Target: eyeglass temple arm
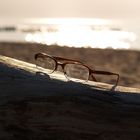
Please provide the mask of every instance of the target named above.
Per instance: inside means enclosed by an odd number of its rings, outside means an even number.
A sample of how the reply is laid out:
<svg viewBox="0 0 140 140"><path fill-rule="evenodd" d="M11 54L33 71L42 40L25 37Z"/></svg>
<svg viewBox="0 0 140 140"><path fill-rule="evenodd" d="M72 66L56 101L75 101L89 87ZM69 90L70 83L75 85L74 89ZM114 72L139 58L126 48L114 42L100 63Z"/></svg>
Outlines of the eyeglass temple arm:
<svg viewBox="0 0 140 140"><path fill-rule="evenodd" d="M54 58L60 61L71 61L83 64L83 63L77 60L65 58L61 57L55 57L57 56L54 57L53 55Z"/></svg>
<svg viewBox="0 0 140 140"><path fill-rule="evenodd" d="M34 55L34 58L35 60L39 57L45 58L43 57L47 56L43 53L38 53Z"/></svg>
<svg viewBox="0 0 140 140"><path fill-rule="evenodd" d="M97 80L92 73L90 75L93 81L97 82Z"/></svg>
<svg viewBox="0 0 140 140"><path fill-rule="evenodd" d="M71 61L83 64L83 63L77 60L65 58L61 57L51 56L44 53L37 53L36 55L35 53L35 57L34 55L35 60L39 57L40 57L44 58L49 56L55 58L56 60L63 61Z"/></svg>
<svg viewBox="0 0 140 140"><path fill-rule="evenodd" d="M117 77L116 84L114 85L117 85L119 81L119 76L120 78L119 74L105 71L101 71L95 70L91 72L97 74L110 75L116 75Z"/></svg>

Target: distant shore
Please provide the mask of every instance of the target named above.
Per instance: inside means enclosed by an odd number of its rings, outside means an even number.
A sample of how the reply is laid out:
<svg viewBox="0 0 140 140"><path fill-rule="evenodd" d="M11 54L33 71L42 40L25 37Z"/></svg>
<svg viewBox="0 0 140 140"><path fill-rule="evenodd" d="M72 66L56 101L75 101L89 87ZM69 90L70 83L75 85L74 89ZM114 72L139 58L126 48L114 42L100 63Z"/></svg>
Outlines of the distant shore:
<svg viewBox="0 0 140 140"><path fill-rule="evenodd" d="M140 88L140 81L139 76L140 78L140 64L139 66L140 58L140 51L125 50L121 50L105 49L106 50L101 49L85 48L77 48L71 47L73 48L66 47L62 47L55 45L47 46L47 45L31 43L17 43L7 42L9 43L4 42L0 42L0 55L3 55L26 61L27 62L34 63L34 59L33 57L35 53L40 52L45 52L52 55L61 56L73 59L79 60L87 64L93 68L96 69L101 70L105 70L115 72L120 74L120 80L119 85L130 87L135 87Z"/></svg>

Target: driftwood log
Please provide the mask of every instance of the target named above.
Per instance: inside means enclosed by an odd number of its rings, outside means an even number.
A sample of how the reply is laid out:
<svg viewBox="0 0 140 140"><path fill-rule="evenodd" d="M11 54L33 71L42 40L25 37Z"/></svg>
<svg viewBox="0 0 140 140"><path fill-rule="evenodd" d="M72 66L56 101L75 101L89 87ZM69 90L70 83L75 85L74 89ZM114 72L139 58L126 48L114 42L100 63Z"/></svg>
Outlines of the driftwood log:
<svg viewBox="0 0 140 140"><path fill-rule="evenodd" d="M85 83L81 83L81 81L73 82L67 81L63 74L57 73L51 74L53 75L48 75L38 72L35 65L3 56L0 56L0 140L33 140L31 139L43 140L91 140L95 139L100 140L140 140L140 89L124 87L120 86L116 87L102 83L90 82Z"/></svg>

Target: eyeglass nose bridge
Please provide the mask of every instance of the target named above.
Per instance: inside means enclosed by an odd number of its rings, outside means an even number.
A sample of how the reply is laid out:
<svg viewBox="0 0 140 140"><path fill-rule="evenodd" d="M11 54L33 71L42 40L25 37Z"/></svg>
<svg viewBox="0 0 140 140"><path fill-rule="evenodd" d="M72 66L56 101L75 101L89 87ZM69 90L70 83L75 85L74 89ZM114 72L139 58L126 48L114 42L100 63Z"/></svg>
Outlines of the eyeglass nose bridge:
<svg viewBox="0 0 140 140"><path fill-rule="evenodd" d="M89 69L89 74L88 81L91 77L92 81L98 82L97 81L97 80L93 74L91 69Z"/></svg>
<svg viewBox="0 0 140 140"><path fill-rule="evenodd" d="M55 71L59 68L57 67L60 66L64 74L65 74L64 68L66 64L67 63L63 63L58 61L57 60L56 65L54 72Z"/></svg>

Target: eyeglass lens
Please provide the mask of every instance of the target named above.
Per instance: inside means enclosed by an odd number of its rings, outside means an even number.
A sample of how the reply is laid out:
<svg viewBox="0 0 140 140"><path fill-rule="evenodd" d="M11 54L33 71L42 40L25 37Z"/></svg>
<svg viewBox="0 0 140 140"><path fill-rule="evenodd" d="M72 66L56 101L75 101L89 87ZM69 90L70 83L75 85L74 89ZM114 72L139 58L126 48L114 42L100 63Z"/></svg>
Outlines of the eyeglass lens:
<svg viewBox="0 0 140 140"><path fill-rule="evenodd" d="M52 58L48 57L43 58L41 57L40 59L40 57L36 59L36 62L37 68L41 70L43 68L47 70L45 71L49 74L53 73L55 69L56 65L55 59L54 61Z"/></svg>
<svg viewBox="0 0 140 140"><path fill-rule="evenodd" d="M89 76L89 72L88 68L87 68L84 66L80 64L66 64L64 70L67 78L71 80L74 80L74 78L79 79L81 79L87 81Z"/></svg>

